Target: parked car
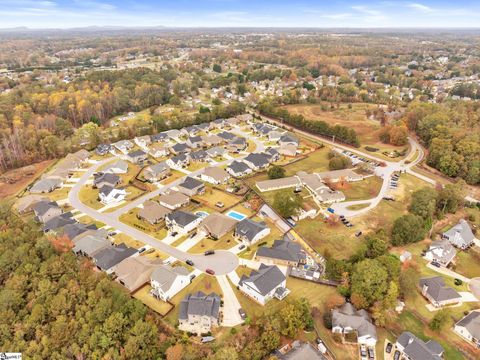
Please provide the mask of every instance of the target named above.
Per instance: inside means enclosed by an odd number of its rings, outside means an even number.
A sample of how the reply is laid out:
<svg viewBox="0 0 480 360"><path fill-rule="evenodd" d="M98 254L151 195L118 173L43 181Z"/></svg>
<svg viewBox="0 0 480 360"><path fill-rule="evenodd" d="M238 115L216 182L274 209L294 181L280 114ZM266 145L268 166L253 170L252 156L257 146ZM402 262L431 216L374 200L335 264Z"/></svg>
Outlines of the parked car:
<svg viewBox="0 0 480 360"><path fill-rule="evenodd" d="M191 283L196 276L195 274L191 274L190 277L190 281Z"/></svg>
<svg viewBox="0 0 480 360"><path fill-rule="evenodd" d="M366 358L367 356L367 350L365 345L363 343L360 347L360 353L362 358Z"/></svg>
<svg viewBox="0 0 480 360"><path fill-rule="evenodd" d="M431 264L436 267L440 268L441 267L440 263L433 261L432 260Z"/></svg>
<svg viewBox="0 0 480 360"><path fill-rule="evenodd" d="M147 250L147 248L145 247L141 247L138 251L139 254L141 254Z"/></svg>
<svg viewBox="0 0 480 360"><path fill-rule="evenodd" d="M219 208L223 208L225 206L224 203L219 201L220 202L218 202L214 205Z"/></svg>
<svg viewBox="0 0 480 360"><path fill-rule="evenodd" d="M392 343L389 342L386 347L386 353L390 354L392 350L393 346Z"/></svg>
<svg viewBox="0 0 480 360"><path fill-rule="evenodd" d="M241 320L245 320L247 317L246 313L241 307L238 311L240 316L243 319Z"/></svg>
<svg viewBox="0 0 480 360"><path fill-rule="evenodd" d="M362 235L362 231L357 231L355 234L356 237L358 237Z"/></svg>
<svg viewBox="0 0 480 360"><path fill-rule="evenodd" d="M193 266L194 264L192 260L188 259L186 260L186 264L190 265L188 266Z"/></svg>
<svg viewBox="0 0 480 360"><path fill-rule="evenodd" d="M371 347L368 348L368 353L369 359L373 359L371 360L375 359L375 356L374 349Z"/></svg>
<svg viewBox="0 0 480 360"><path fill-rule="evenodd" d="M243 250L246 246L243 244L239 246L239 250Z"/></svg>
<svg viewBox="0 0 480 360"><path fill-rule="evenodd" d="M400 351L398 350L396 350L394 354L394 355L393 359L395 360L399 360L400 358Z"/></svg>
<svg viewBox="0 0 480 360"><path fill-rule="evenodd" d="M173 237L177 236L178 234L178 232L172 232L171 235Z"/></svg>
<svg viewBox="0 0 480 360"><path fill-rule="evenodd" d="M345 225L350 228L351 227L353 227L353 224L352 223L349 223Z"/></svg>
<svg viewBox="0 0 480 360"><path fill-rule="evenodd" d="M216 252L213 250L208 250L204 252L204 254L205 256L212 255Z"/></svg>
<svg viewBox="0 0 480 360"><path fill-rule="evenodd" d="M205 271L207 274L214 275L215 274L214 270L210 269L206 269Z"/></svg>
<svg viewBox="0 0 480 360"><path fill-rule="evenodd" d="M194 232L191 234L190 234L189 238L192 238L196 236L197 234L196 230L195 232Z"/></svg>

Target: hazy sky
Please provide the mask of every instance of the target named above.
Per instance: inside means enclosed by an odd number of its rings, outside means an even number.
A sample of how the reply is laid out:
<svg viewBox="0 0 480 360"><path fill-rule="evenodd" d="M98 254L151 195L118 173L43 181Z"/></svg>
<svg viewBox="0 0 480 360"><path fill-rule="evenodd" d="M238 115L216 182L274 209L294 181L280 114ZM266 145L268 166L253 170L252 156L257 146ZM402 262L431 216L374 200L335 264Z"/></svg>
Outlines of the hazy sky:
<svg viewBox="0 0 480 360"><path fill-rule="evenodd" d="M159 25L185 27L249 27L253 26L278 27L480 27L480 0L461 0L457 1L435 0L411 1L393 0L389 1L357 0L332 1L326 0L177 0L146 0L142 1L122 0L0 0L0 28L23 26L35 28L65 28L97 25L128 26L155 26Z"/></svg>

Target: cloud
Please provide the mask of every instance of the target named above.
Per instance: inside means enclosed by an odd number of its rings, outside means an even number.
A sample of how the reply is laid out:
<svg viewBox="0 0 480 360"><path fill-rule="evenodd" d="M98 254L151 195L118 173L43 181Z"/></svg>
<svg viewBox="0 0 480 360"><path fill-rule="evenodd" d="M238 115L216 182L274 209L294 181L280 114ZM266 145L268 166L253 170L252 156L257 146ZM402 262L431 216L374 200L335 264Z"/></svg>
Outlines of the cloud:
<svg viewBox="0 0 480 360"><path fill-rule="evenodd" d="M409 8L421 11L421 12L430 13L435 11L436 10L426 5L418 3L411 3L406 6L409 7Z"/></svg>

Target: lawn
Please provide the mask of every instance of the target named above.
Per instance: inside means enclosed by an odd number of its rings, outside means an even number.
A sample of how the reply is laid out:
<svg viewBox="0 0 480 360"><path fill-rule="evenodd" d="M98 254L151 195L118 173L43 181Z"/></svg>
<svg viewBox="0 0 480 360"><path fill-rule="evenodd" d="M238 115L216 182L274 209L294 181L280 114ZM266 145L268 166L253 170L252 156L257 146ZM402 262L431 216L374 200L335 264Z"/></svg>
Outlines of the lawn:
<svg viewBox="0 0 480 360"><path fill-rule="evenodd" d="M203 205L208 207L216 211L222 211L222 209L215 207L216 202L221 202L224 204L224 208L229 208L237 204L241 201L241 198L235 195L216 189L209 185L207 185L206 190L204 194L193 197L193 199L197 200Z"/></svg>
<svg viewBox="0 0 480 360"><path fill-rule="evenodd" d="M119 219L126 224L138 228L144 232L161 240L167 235L167 231L162 223L156 225L152 225L145 221L137 218L138 208L134 208L127 213L122 214Z"/></svg>
<svg viewBox="0 0 480 360"><path fill-rule="evenodd" d="M373 198L377 196L380 190L384 180L379 177L375 176L370 176L361 181L352 182L336 183L333 184L334 189L342 191L346 197L346 201L365 200Z"/></svg>
<svg viewBox="0 0 480 360"><path fill-rule="evenodd" d="M94 209L99 209L103 207L104 205L100 202L98 200L98 189L94 189L91 185L84 185L80 190L78 194L79 194L79 198L81 202L90 207Z"/></svg>
<svg viewBox="0 0 480 360"><path fill-rule="evenodd" d="M53 201L57 201L61 200L69 198L68 197L68 193L70 192L71 188L72 187L63 187L59 189L58 189L46 194L45 195Z"/></svg>
<svg viewBox="0 0 480 360"><path fill-rule="evenodd" d="M120 234L116 234L113 238L113 242L118 245L119 244L123 243L128 246L131 247L138 249L143 246L144 246L144 243L134 239L131 237L123 233L118 233Z"/></svg>
<svg viewBox="0 0 480 360"><path fill-rule="evenodd" d="M304 171L308 173L329 171L328 164L329 163L328 154L331 147L325 146L306 155L304 159L297 161L283 167L286 171L286 176L291 176L295 174L300 171Z"/></svg>
<svg viewBox="0 0 480 360"><path fill-rule="evenodd" d="M174 181L183 177L186 176L185 174L177 170L171 169L171 172L169 176L161 181L159 182L164 185L165 185L169 184Z"/></svg>
<svg viewBox="0 0 480 360"><path fill-rule="evenodd" d="M455 260L455 271L469 278L480 277L480 251L478 247L474 247L466 251L462 251L458 250L456 259Z"/></svg>
<svg viewBox="0 0 480 360"><path fill-rule="evenodd" d="M163 316L165 316L173 307L172 305L166 302L157 299L150 294L151 286L146 284L145 286L136 291L133 295L133 297L139 300L147 306L156 312Z"/></svg>
<svg viewBox="0 0 480 360"><path fill-rule="evenodd" d="M106 225L105 224L105 223L98 221L87 215L84 215L76 219L81 223L88 224L94 224L98 227L96 228L101 228Z"/></svg>
<svg viewBox="0 0 480 360"><path fill-rule="evenodd" d="M204 168L208 166L208 164L204 162L191 162L189 166L185 169L192 172L193 172L200 169Z"/></svg>
<svg viewBox="0 0 480 360"><path fill-rule="evenodd" d="M214 240L210 238L205 238L201 240L196 244L192 248L188 249L188 252L194 254L202 253L207 250L224 250L229 249L238 244L233 237L233 231L229 232L229 233L217 240Z"/></svg>

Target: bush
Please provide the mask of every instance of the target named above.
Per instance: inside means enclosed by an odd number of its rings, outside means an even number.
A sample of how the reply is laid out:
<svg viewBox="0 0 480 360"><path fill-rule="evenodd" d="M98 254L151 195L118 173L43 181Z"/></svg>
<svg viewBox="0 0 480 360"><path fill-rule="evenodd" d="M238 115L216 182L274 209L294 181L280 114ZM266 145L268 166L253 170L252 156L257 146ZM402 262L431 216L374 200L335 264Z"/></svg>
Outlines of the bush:
<svg viewBox="0 0 480 360"><path fill-rule="evenodd" d="M271 179L277 179L285 177L285 172L286 172L284 168L277 165L271 166L267 173L270 180Z"/></svg>
<svg viewBox="0 0 480 360"><path fill-rule="evenodd" d="M332 329L332 315L330 311L326 311L323 315L323 324L325 327L326 328L330 330Z"/></svg>
<svg viewBox="0 0 480 360"><path fill-rule="evenodd" d="M380 149L374 147L368 146L363 147L366 148L364 149L370 152L376 152Z"/></svg>

